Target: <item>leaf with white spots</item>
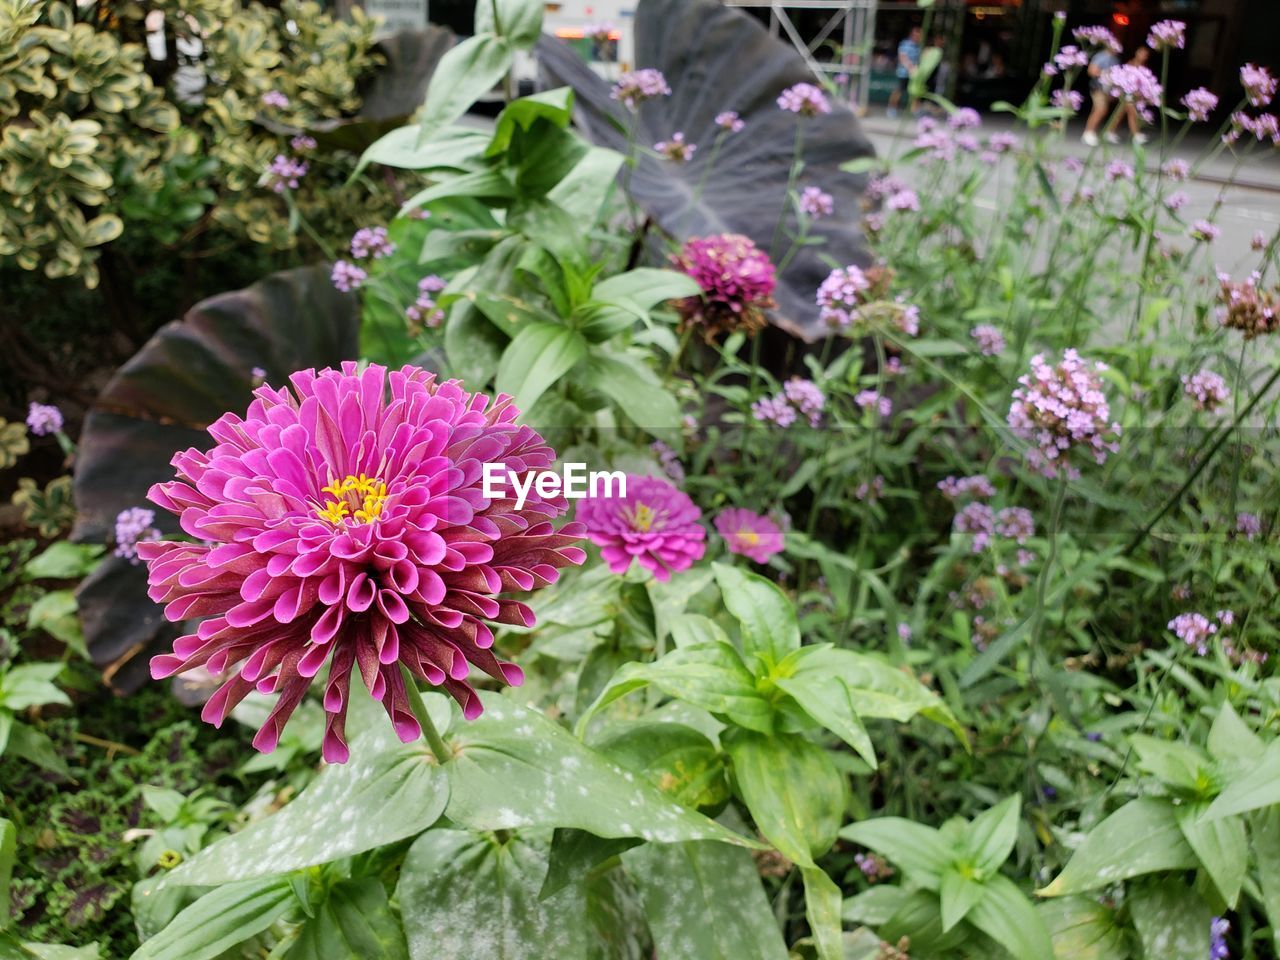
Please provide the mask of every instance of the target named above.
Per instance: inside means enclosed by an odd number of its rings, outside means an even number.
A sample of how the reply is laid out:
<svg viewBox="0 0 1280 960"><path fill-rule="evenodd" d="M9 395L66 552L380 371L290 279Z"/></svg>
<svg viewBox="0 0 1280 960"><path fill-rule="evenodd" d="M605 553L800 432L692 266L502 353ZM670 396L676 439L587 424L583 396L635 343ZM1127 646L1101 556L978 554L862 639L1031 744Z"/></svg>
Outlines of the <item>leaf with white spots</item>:
<svg viewBox="0 0 1280 960"><path fill-rule="evenodd" d="M1210 908L1192 888L1176 882L1161 881L1139 885L1129 893L1131 915L1143 945L1143 956L1163 960L1203 960L1210 955L1210 931L1212 920Z"/></svg>
<svg viewBox="0 0 1280 960"><path fill-rule="evenodd" d="M607 838L636 837L663 844L691 840L716 840L751 846L755 843L669 798L640 775L623 769L579 741L541 713L516 704L496 694L482 694L486 712L471 723L456 723L448 739L457 754L446 766L452 790L446 816L456 824L478 830L573 827Z"/></svg>

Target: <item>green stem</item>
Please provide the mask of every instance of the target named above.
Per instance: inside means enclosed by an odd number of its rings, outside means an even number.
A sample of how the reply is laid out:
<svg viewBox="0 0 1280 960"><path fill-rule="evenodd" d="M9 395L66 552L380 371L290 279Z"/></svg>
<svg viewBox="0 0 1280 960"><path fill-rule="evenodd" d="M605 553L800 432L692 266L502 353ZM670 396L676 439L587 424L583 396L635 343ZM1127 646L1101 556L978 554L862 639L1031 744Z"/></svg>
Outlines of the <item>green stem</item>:
<svg viewBox="0 0 1280 960"><path fill-rule="evenodd" d="M1060 478L1053 508L1049 533L1049 552L1042 570L1037 587L1036 608L1030 634L1030 672L1034 681L1039 647L1039 636L1042 629L1047 600L1047 590L1058 555L1058 535L1068 484L1065 475Z"/></svg>
<svg viewBox="0 0 1280 960"><path fill-rule="evenodd" d="M452 758L453 754L440 735L431 719L418 687L416 679L405 665L401 664L401 669L411 710L421 726L423 734L437 763L443 764Z"/></svg>

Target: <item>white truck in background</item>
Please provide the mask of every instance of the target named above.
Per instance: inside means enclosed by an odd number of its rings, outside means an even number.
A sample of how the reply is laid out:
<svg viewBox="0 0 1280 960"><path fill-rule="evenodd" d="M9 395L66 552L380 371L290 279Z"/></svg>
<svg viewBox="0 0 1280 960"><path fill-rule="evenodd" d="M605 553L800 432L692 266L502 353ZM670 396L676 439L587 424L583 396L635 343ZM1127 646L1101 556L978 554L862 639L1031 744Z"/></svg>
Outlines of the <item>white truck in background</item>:
<svg viewBox="0 0 1280 960"><path fill-rule="evenodd" d="M572 46L599 76L611 82L623 72L634 69L634 17L637 0L563 0L563 2L547 2L544 6L543 32L557 37ZM515 78L522 87L532 85L537 79L536 55L532 52L520 52L514 67Z"/></svg>

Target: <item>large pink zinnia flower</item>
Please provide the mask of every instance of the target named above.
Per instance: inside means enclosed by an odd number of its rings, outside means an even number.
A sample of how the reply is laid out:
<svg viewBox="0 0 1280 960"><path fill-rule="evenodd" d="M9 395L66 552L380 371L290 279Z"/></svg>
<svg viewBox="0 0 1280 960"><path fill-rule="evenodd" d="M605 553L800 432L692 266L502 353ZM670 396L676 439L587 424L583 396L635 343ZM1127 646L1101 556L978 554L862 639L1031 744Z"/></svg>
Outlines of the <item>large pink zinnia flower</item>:
<svg viewBox="0 0 1280 960"><path fill-rule="evenodd" d="M497 596L505 591L531 590L555 581L560 567L583 561L580 523L555 530L550 521L567 511L567 501L531 495L519 513L510 499L488 500L482 496L483 463L500 463L517 474L548 467L556 456L532 428L514 424L519 412L505 395L492 402L412 366L396 371L345 363L340 370L305 370L291 375L292 390L259 386L244 418L227 413L208 429L217 444L207 452L190 449L173 457L178 479L153 486L152 501L180 516L182 529L199 542L140 542L137 552L149 564L150 595L173 622L201 618L197 630L175 640L173 652L151 659L152 676L158 679L203 665L216 675L232 671L204 708L203 719L216 725L253 689L280 695L253 744L265 753L275 748L285 722L323 666L330 665L322 703L329 717L322 752L329 763L348 758L344 729L352 670L357 669L374 698L382 702L398 735L407 743L422 734L409 703L401 668L454 696L469 719L483 709L467 679L470 664L513 686L524 679L518 667L494 657L489 621L531 626L534 616L524 604Z"/></svg>
<svg viewBox="0 0 1280 960"><path fill-rule="evenodd" d="M613 573L622 574L630 567L633 558L662 581L668 580L671 573L686 570L705 553L705 530L699 523L701 512L688 496L667 481L651 476L627 474L625 496L595 496L584 499L577 507L577 519L585 524L588 537L602 548L602 556Z"/></svg>
<svg viewBox="0 0 1280 960"><path fill-rule="evenodd" d="M727 547L731 553L743 555L760 564L765 564L774 555L782 551L784 546L782 531L774 521L744 508L727 508L717 515L714 522L717 531L725 541Z"/></svg>

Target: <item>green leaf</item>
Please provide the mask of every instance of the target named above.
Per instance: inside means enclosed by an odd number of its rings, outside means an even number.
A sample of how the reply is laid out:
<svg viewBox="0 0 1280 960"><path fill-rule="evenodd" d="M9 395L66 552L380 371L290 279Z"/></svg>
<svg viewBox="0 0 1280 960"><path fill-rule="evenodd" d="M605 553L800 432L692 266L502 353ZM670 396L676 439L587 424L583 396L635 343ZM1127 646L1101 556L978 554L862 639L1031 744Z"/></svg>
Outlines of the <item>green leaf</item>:
<svg viewBox="0 0 1280 960"><path fill-rule="evenodd" d="M55 590L42 595L28 610L27 629L40 629L48 633L82 655L88 657L80 619L78 613L78 604L75 593L71 590Z"/></svg>
<svg viewBox="0 0 1280 960"><path fill-rule="evenodd" d="M58 773L65 777L70 777L70 772L65 762L57 752L52 740L44 733L25 723L10 719L10 726L6 754L23 758L36 765ZM0 716L8 717L8 713L0 713Z"/></svg>
<svg viewBox="0 0 1280 960"><path fill-rule="evenodd" d="M949 931L964 918L983 897L985 890L984 884L966 877L955 869L947 869L942 874L939 889L943 932Z"/></svg>
<svg viewBox="0 0 1280 960"><path fill-rule="evenodd" d="M757 828L784 856L803 867L814 865L814 859L827 851L835 841L844 814L846 783L825 749L796 734L769 736L734 728L722 736L723 745L731 758L737 791L751 813Z"/></svg>
<svg viewBox="0 0 1280 960"><path fill-rule="evenodd" d="M638 838L601 838L587 831L571 828L556 828L553 835L547 872L539 892L539 900L546 899L571 884L583 882L602 865L629 850L646 842ZM662 849L665 845L649 844L650 849Z"/></svg>
<svg viewBox="0 0 1280 960"><path fill-rule="evenodd" d="M1054 948L1047 929L1028 898L1012 882L1002 875L995 875L983 883L984 894L968 913L968 920L1006 949L1017 960L1054 960Z"/></svg>
<svg viewBox="0 0 1280 960"><path fill-rule="evenodd" d="M846 826L838 832L840 837L869 848L883 855L909 876L914 883L928 890L939 890L942 873L956 860L957 852L936 829L903 818L887 817L864 821Z"/></svg>
<svg viewBox="0 0 1280 960"><path fill-rule="evenodd" d="M1194 852L1183 837L1173 805L1166 800L1139 798L1123 806L1093 828L1056 879L1037 893L1049 897L1084 892L1147 873L1194 868L1198 862Z"/></svg>
<svg viewBox="0 0 1280 960"><path fill-rule="evenodd" d="M167 875L166 882L191 885L210 885L278 874L350 856L411 837L430 827L439 819L449 799L449 782L423 741L401 744L388 723L381 717L352 741L349 763L327 766L299 796L276 813L212 844Z"/></svg>
<svg viewBox="0 0 1280 960"><path fill-rule="evenodd" d="M853 692L840 677L822 677L809 674L784 678L774 678L773 683L792 698L802 710L816 722L839 737L873 768L878 765L872 741L856 712Z"/></svg>
<svg viewBox="0 0 1280 960"><path fill-rule="evenodd" d="M683 613L672 618L669 625L670 633L677 648L720 643L731 645L728 635L716 622L700 614Z"/></svg>
<svg viewBox="0 0 1280 960"><path fill-rule="evenodd" d="M725 642L678 648L652 663L630 662L616 672L605 688L578 721L577 729L580 736L593 715L607 705L636 690L652 684L668 695L753 730L768 732L773 728L773 711L771 705L756 689L754 679L743 663L736 649Z"/></svg>
<svg viewBox="0 0 1280 960"><path fill-rule="evenodd" d="M622 769L584 745L538 711L515 704L496 694L483 694L485 712L475 721L457 725L447 738L458 754L446 765L452 790L446 815L452 822L476 830L569 827L585 830L604 838L639 837L654 842L678 842L688 840L716 840L748 846L758 845L670 799L640 776Z"/></svg>
<svg viewBox="0 0 1280 960"><path fill-rule="evenodd" d="M1269 745L1264 755L1249 769L1226 786L1210 806L1205 814L1206 819L1216 819L1275 805L1280 802L1280 740Z"/></svg>
<svg viewBox="0 0 1280 960"><path fill-rule="evenodd" d="M531 46L537 41L541 31L544 5L540 0L480 0L476 5L474 26L477 34L490 33L510 39L513 43L523 47Z"/></svg>
<svg viewBox="0 0 1280 960"><path fill-rule="evenodd" d="M419 124L418 147L425 145L441 130L459 117L479 98L495 86L511 67L515 50L507 39L489 34L479 34L457 44L442 57L431 79L425 100L417 118Z"/></svg>
<svg viewBox="0 0 1280 960"><path fill-rule="evenodd" d="M623 855L627 872L639 888L658 957L668 960L786 960L788 953L752 859L748 851L718 843L695 842L666 845L645 845Z"/></svg>
<svg viewBox="0 0 1280 960"><path fill-rule="evenodd" d="M483 131L455 126L448 127L438 132L425 147L418 146L420 128L415 123L391 130L367 148L362 155L355 171L356 176L372 163L408 170L464 169L484 153L492 138Z"/></svg>
<svg viewBox="0 0 1280 960"><path fill-rule="evenodd" d="M1208 803L1189 803L1176 808L1177 820L1185 838L1229 908L1234 909L1246 874L1248 863L1248 848L1244 820L1238 816L1209 820L1201 818Z"/></svg>
<svg viewBox="0 0 1280 960"><path fill-rule="evenodd" d="M963 836L966 852L979 872L979 879L984 880L998 871L1000 867L1007 859L1015 844L1021 810L1021 797L1016 794L980 814L971 821Z"/></svg>
<svg viewBox="0 0 1280 960"><path fill-rule="evenodd" d="M90 544L76 544L66 541L57 541L23 566L23 575L28 580L51 579L70 579L83 577L94 569L105 548L100 545Z"/></svg>
<svg viewBox="0 0 1280 960"><path fill-rule="evenodd" d="M572 115L574 95L571 87L561 87L514 100L503 109L497 118L493 135L485 151L485 156L494 157L508 150L517 126L527 132L537 119L543 119L560 128L566 128Z"/></svg>
<svg viewBox="0 0 1280 960"><path fill-rule="evenodd" d="M547 198L563 209L579 223L584 230L595 224L606 198L614 186L616 176L625 159L620 152L601 147L591 147L582 157L570 172L549 191Z"/></svg>
<svg viewBox="0 0 1280 960"><path fill-rule="evenodd" d="M503 333L494 326L474 304L466 301L457 301L450 310L444 333L444 344L451 370L468 384L477 385L491 382L495 374L507 341Z"/></svg>
<svg viewBox="0 0 1280 960"><path fill-rule="evenodd" d="M1036 911L1049 932L1053 945L1055 957L1073 960L1130 960L1131 955L1122 929L1117 925L1113 911L1091 899L1083 897L1066 897L1036 903Z"/></svg>
<svg viewBox="0 0 1280 960"><path fill-rule="evenodd" d="M1224 702L1210 729L1207 741L1208 751L1220 764L1247 767L1257 763L1265 752L1265 743L1242 721L1228 700Z"/></svg>
<svg viewBox="0 0 1280 960"><path fill-rule="evenodd" d="M615 297L607 301L591 299L579 305L574 312L572 323L591 343L603 343L620 333L634 328L639 322L648 321L648 312L637 303L625 297Z"/></svg>
<svg viewBox="0 0 1280 960"><path fill-rule="evenodd" d="M303 924L296 943L287 953L291 960L409 960L405 936L391 908L382 882L375 877L344 881L332 887L314 915Z"/></svg>
<svg viewBox="0 0 1280 960"><path fill-rule="evenodd" d="M800 633L794 607L789 599L776 585L764 577L721 563L713 563L712 567L727 609L740 623L743 651L749 657L758 657L762 663L761 675L800 647Z"/></svg>
<svg viewBox="0 0 1280 960"><path fill-rule="evenodd" d="M568 372L586 353L587 345L580 333L565 327L545 323L524 327L504 351L497 370L495 381L497 391L514 395L517 408L528 411L542 394Z"/></svg>
<svg viewBox="0 0 1280 960"><path fill-rule="evenodd" d="M646 310L670 300L702 295L702 290L698 283L686 274L671 270L648 268L639 268L612 276L596 284L592 291L592 298L607 301L620 297L633 301Z"/></svg>
<svg viewBox="0 0 1280 960"><path fill-rule="evenodd" d="M840 889L824 870L816 866L802 866L801 871L805 892L806 916L820 960L844 960L844 947L841 926L842 895Z"/></svg>
<svg viewBox="0 0 1280 960"><path fill-rule="evenodd" d="M664 435L680 426L682 415L679 404L666 385L638 359L628 354L616 354L611 356L601 355L593 356L579 368L583 374L583 381L598 390L613 401L624 417L642 429L653 434Z"/></svg>
<svg viewBox="0 0 1280 960"><path fill-rule="evenodd" d="M1203 960L1210 955L1210 929L1212 918L1210 909L1195 891L1179 883L1166 880L1134 885L1129 894L1130 913L1142 943L1144 957L1162 960Z"/></svg>
<svg viewBox="0 0 1280 960"><path fill-rule="evenodd" d="M881 884L872 887L844 901L842 909L842 920L851 923L859 923L877 926L887 923L902 907L910 895L908 890L903 887Z"/></svg>
<svg viewBox="0 0 1280 960"><path fill-rule="evenodd" d="M514 836L502 843L492 836L439 828L424 834L411 846L402 867L396 893L406 931L410 960L438 960L455 957L470 960L514 960L533 957L617 959L628 957L625 947L636 935L637 917L630 917L615 878L599 878L587 885L575 884L542 901L537 894L548 864L545 838Z"/></svg>
<svg viewBox="0 0 1280 960"><path fill-rule="evenodd" d="M16 862L16 840L17 834L15 825L8 819L0 818L0 904L9 904L12 872ZM10 910L0 910L0 929L7 927L11 921Z"/></svg>
<svg viewBox="0 0 1280 960"><path fill-rule="evenodd" d="M63 691L52 682L63 672L64 666L61 662L23 664L9 669L0 679L0 703L7 709L15 712L34 706L49 704L71 705L71 701Z"/></svg>
<svg viewBox="0 0 1280 960"><path fill-rule="evenodd" d="M281 919L294 917L299 907L290 879L282 877L230 882L211 891L180 912L172 922L155 936L143 943L131 960L213 960L236 945L264 931Z"/></svg>
<svg viewBox="0 0 1280 960"><path fill-rule="evenodd" d="M1198 794L1208 780L1205 773L1211 764L1209 757L1197 747L1189 744L1160 740L1143 734L1135 734L1129 738L1138 757L1140 767L1160 780L1169 787Z"/></svg>
<svg viewBox="0 0 1280 960"><path fill-rule="evenodd" d="M1280 952L1280 807L1271 807L1249 814L1249 833L1261 895L1260 901L1270 922L1272 942L1275 948Z"/></svg>
<svg viewBox="0 0 1280 960"><path fill-rule="evenodd" d="M651 783L683 805L692 808L710 808L723 806L729 795L722 755L706 735L687 725L671 722L640 722L627 724L611 730L602 738L592 743L593 747L623 768L642 775Z"/></svg>
<svg viewBox="0 0 1280 960"><path fill-rule="evenodd" d="M515 196L515 188L510 179L500 170L486 168L444 178L414 195L401 206L402 214L432 202L448 198L471 197L489 201L509 200Z"/></svg>

